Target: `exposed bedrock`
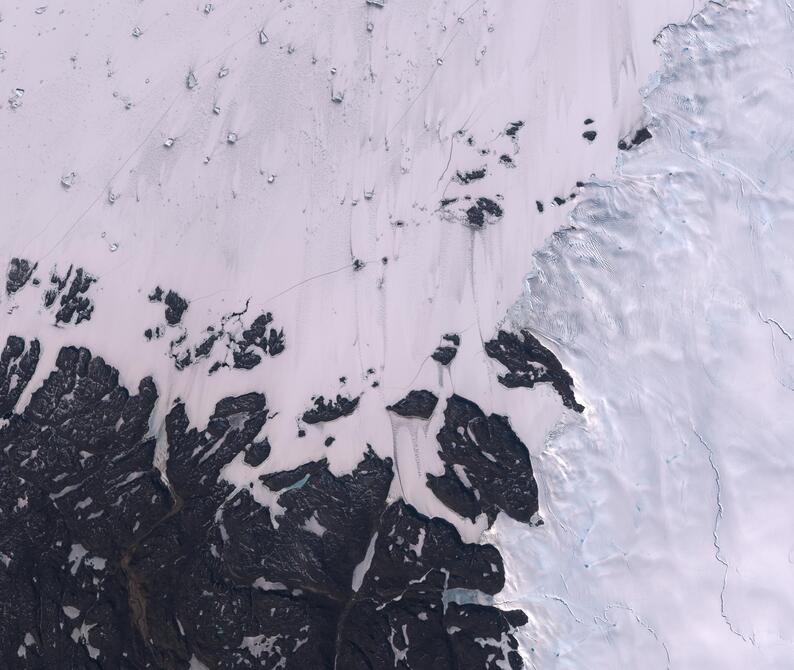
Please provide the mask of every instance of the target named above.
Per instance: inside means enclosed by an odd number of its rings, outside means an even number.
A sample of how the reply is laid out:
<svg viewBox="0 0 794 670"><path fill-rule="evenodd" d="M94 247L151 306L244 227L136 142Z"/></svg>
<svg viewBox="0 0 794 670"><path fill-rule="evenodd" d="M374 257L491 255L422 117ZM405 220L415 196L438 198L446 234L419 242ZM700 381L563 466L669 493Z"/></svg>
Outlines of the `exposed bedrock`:
<svg viewBox="0 0 794 670"><path fill-rule="evenodd" d="M457 354L458 348L460 345L460 336L455 333L449 333L442 336L443 343L435 349L431 357L440 364L446 366L450 364Z"/></svg>
<svg viewBox="0 0 794 670"><path fill-rule="evenodd" d="M498 361L508 369L508 373L498 376L500 383L509 388L524 387L532 388L539 383L550 383L560 396L565 406L578 412L583 412L584 408L575 398L572 378L552 352L541 344L539 340L527 330L521 330L521 337L509 331L499 331L495 339L485 343L485 350L488 355Z"/></svg>
<svg viewBox="0 0 794 670"><path fill-rule="evenodd" d="M314 406L303 413L302 419L305 423L314 424L332 421L342 417L347 416L353 413L358 405L360 399L358 397L352 398L345 397L338 394L335 400L326 400L322 395L314 398Z"/></svg>
<svg viewBox="0 0 794 670"><path fill-rule="evenodd" d="M627 151L645 142L653 137L647 126L643 126L638 129L634 133L630 133L618 142L618 150Z"/></svg>
<svg viewBox="0 0 794 670"><path fill-rule="evenodd" d="M143 378L134 394L119 384L118 371L85 349L63 347L51 372L42 380L23 409L15 407L33 377L39 356L39 343L11 336L0 355L0 403L6 418L0 425L0 597L7 606L0 609L0 668L187 668L193 658L210 668L393 668L477 670L500 667L521 668L513 631L527 621L522 612L504 612L488 605L461 604L455 593L496 594L504 585L502 559L494 546L464 543L455 528L443 520L423 516L407 503L387 499L393 475L392 462L369 449L351 474L333 475L325 459L264 476L249 489L236 490L218 475L240 453L248 464L261 464L269 456L270 444L257 438L269 415L265 396L256 392L219 400L205 427L194 427L179 399L167 412L164 437L169 452L164 473L153 467L156 439L150 436L150 424L158 396L153 379ZM464 416L479 444L499 455L490 433L508 439L499 421L478 426L476 410Z"/></svg>
<svg viewBox="0 0 794 670"><path fill-rule="evenodd" d="M474 403L456 394L448 399L444 414L444 424L437 436L440 456L445 465L445 472L440 476L429 474L427 484L437 497L460 516L474 520L481 513L485 513L490 525L501 510L520 522L529 522L538 509L538 489L534 478L528 450L512 429L507 418L496 414L487 415Z"/></svg>
<svg viewBox="0 0 794 670"><path fill-rule="evenodd" d="M438 402L438 397L430 391L426 390L412 390L403 398L392 405L387 406L387 409L392 412L404 417L426 419L430 418Z"/></svg>
<svg viewBox="0 0 794 670"><path fill-rule="evenodd" d="M22 289L31 278L37 266L37 264L27 259L15 257L10 261L7 271L6 286L6 293L10 296Z"/></svg>

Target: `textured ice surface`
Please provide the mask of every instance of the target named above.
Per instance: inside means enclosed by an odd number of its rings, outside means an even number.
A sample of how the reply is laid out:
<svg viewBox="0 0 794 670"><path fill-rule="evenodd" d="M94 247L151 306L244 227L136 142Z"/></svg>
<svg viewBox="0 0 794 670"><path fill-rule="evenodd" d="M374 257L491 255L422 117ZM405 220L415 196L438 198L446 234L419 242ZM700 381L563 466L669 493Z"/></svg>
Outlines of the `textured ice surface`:
<svg viewBox="0 0 794 670"><path fill-rule="evenodd" d="M0 79L9 93L0 136L0 191L0 267L10 268L0 331L10 353L2 371L4 453L11 464L1 502L17 530L6 537L20 551L0 555L22 607L4 633L13 658L50 653L111 663L144 647L150 624L156 652L179 667L214 666L219 659L319 667L362 644L372 627L371 657L426 668L442 657L504 668L520 613L496 617L489 603L512 601L531 615L520 650L531 666L646 667L674 651L657 618L684 627L686 618L665 600L680 594L681 609L716 637L694 641L695 624L669 633L707 665L726 623L769 655L779 611L757 628L742 602L763 597L737 580L774 567L748 554L721 432L748 432L739 395L762 378L748 340L734 337L739 286L759 293L782 260L755 258L764 248L730 237L682 242L715 224L704 212L721 204L702 164L722 140L726 190L725 217L738 206L777 211L757 195L772 189L742 157L766 156L740 140L761 124L785 161L783 83L767 91L760 55L743 60L729 49L761 34L737 2L730 25L711 31L716 9L687 29L672 28L661 38L672 63L650 98L653 140L647 142L638 90L658 62L652 38L666 22L687 20L691 2L399 2L363 2L211 4L173 8L158 3L18 6L3 12ZM747 329L764 340L782 384L787 384L785 292L770 292ZM540 256L531 294L511 315L517 333L527 325L541 340L498 334L532 257L584 195L574 231L556 233ZM641 455L663 453L667 425L681 429L671 460L675 494L690 503L678 516L659 500L668 480ZM733 129L735 73L706 76L695 59L707 47L712 69L734 68L749 81L754 121ZM682 294L693 309L709 311L730 357L699 329L683 333ZM53 370L62 345L88 346L93 355L68 349L48 413L30 398ZM49 571L65 576L46 593L74 597L51 611L37 602L33 585ZM440 400L406 416L385 409L419 389ZM497 528L484 538L506 549L508 590L501 593L502 562L493 546L474 546L497 513ZM713 388L703 385L703 378L731 381L735 408ZM566 406L586 412L546 438ZM622 137L619 183L594 182L593 173L609 178ZM772 523L752 507L744 506L758 535ZM715 264L733 238L733 275ZM110 482L127 496L122 506L98 482ZM541 490L540 525L527 453ZM754 234L767 233L773 217L757 215ZM780 398L751 394L766 413ZM660 401L674 392L692 395L691 404ZM695 76L685 97L664 97ZM165 305L147 299L155 286L163 287ZM679 53L681 35L692 35L691 53ZM774 22L775 4L752 20ZM644 210L651 222L641 229L632 212ZM85 558L68 562L70 545ZM135 458L114 458L121 445ZM653 564L638 583L642 560ZM702 376L694 362L710 357ZM144 636L118 635L135 626Z"/></svg>
<svg viewBox="0 0 794 670"><path fill-rule="evenodd" d="M794 664L793 579L794 543L791 435L794 431L794 277L791 273L794 139L791 130L794 13L787 2L750 1L709 5L689 26L668 28L660 38L666 65L644 95L653 139L622 155L616 178L593 183L571 217L571 224L538 253L522 299L510 316L551 341L565 368L573 371L586 412L582 419L569 415L551 435L535 461L541 496L542 533L500 518L491 537L503 545L510 589L499 597L532 613L524 644L537 668L785 668Z"/></svg>

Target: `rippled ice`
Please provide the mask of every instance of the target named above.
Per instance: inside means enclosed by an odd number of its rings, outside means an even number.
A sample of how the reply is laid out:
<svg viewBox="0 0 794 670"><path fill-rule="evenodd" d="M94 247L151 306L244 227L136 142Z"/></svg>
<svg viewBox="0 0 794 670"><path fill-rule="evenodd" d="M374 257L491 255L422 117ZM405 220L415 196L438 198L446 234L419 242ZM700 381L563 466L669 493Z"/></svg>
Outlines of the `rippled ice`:
<svg viewBox="0 0 794 670"><path fill-rule="evenodd" d="M537 256L522 299L510 317L544 336L574 376L587 411L584 417L570 417L550 436L537 464L544 529L524 529L501 518L492 534L505 550L510 583L502 598L527 607L533 618L524 633L525 656L539 668L794 668L794 263L794 12L786 1L758 0L711 4L689 26L667 28L659 39L666 62L658 79L644 93L654 139L623 155L612 180L596 184L572 216L570 228L558 233Z"/></svg>

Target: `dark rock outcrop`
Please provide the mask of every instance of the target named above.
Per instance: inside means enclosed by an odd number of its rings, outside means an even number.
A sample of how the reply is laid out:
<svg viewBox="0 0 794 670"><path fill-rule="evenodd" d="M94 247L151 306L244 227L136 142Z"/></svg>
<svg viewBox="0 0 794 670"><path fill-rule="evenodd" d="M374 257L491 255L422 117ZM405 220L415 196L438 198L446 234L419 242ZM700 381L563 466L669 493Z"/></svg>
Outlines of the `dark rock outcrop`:
<svg viewBox="0 0 794 670"><path fill-rule="evenodd" d="M497 669L505 659L515 669L523 667L511 646L517 645L513 634L514 628L527 622L522 612L496 613L493 607L485 607L481 613L467 605L447 604L446 597L450 589L463 589L495 594L504 586L504 572L501 558L494 546L464 544L453 526L442 520L427 518L405 503L397 501L386 509L378 525L371 562L339 625L337 641L337 667L355 670L389 667L444 670L467 669ZM491 633L499 630L505 633L490 637ZM489 635L481 636L487 630Z"/></svg>
<svg viewBox="0 0 794 670"><path fill-rule="evenodd" d="M92 284L96 282L96 278L86 272L82 268L78 268L67 292L61 295L60 302L61 307L56 314L56 323L71 323L74 318L76 325L86 320L90 320L94 307L93 302L85 295Z"/></svg>
<svg viewBox="0 0 794 670"><path fill-rule="evenodd" d="M360 398L349 398L337 395L335 400L326 400L323 395L313 399L314 407L304 412L301 419L306 423L313 424L332 421L342 417L352 414L355 410L359 402Z"/></svg>
<svg viewBox="0 0 794 670"><path fill-rule="evenodd" d="M253 467L257 467L263 463L268 457L271 451L271 447L269 442L266 437L264 440L252 443L245 451L244 462Z"/></svg>
<svg viewBox="0 0 794 670"><path fill-rule="evenodd" d="M460 343L460 336L454 333L448 333L442 336L442 340L450 344L443 344L436 349L431 356L434 360L443 365L449 365L455 357Z"/></svg>
<svg viewBox="0 0 794 670"><path fill-rule="evenodd" d="M207 371L212 374L223 368L251 370L260 364L265 356L276 356L285 350L285 336L283 330L272 325L273 315L269 312L261 313L249 322L249 300L241 311L229 313L221 317L220 322L206 327L197 340L190 340L188 331L181 327L179 335L169 343L169 354L177 369L181 370L203 360L214 358ZM170 289L166 294L158 285L148 297L150 302L165 302L165 319L170 327L180 326L183 314L189 307L189 302ZM163 325L147 329L144 334L147 340L157 339L167 328Z"/></svg>
<svg viewBox="0 0 794 670"><path fill-rule="evenodd" d="M235 367L245 367L245 365L238 365L237 361L251 354L253 348L258 348L265 354L272 356L279 355L284 349L284 337L283 330L277 330L269 325L273 322L273 316L269 311L256 317L249 327L242 332L242 337L234 341L233 352L235 356Z"/></svg>
<svg viewBox="0 0 794 670"><path fill-rule="evenodd" d="M429 419L433 412L438 402L438 396L427 390L412 390L403 398L395 404L387 406L387 410L391 411L403 417L412 417L424 419Z"/></svg>
<svg viewBox="0 0 794 670"><path fill-rule="evenodd" d="M630 134L623 138L618 143L618 150L627 151L639 145L652 138L652 135L647 126L645 126L638 129L632 136Z"/></svg>
<svg viewBox="0 0 794 670"><path fill-rule="evenodd" d="M428 475L428 486L449 507L463 517L473 518L483 511L491 524L501 510L516 520L528 523L538 509L536 483L534 479L528 451L512 429L506 417L494 414L488 416L474 403L457 395L449 397L444 413L445 423L436 437L440 446L439 455L446 466L443 476Z"/></svg>
<svg viewBox="0 0 794 670"><path fill-rule="evenodd" d="M504 130L504 134L510 137L515 137L520 129L524 126L524 121L517 121L515 122L510 122Z"/></svg>
<svg viewBox="0 0 794 670"><path fill-rule="evenodd" d="M184 313L188 308L188 302L181 296L173 290L169 290L164 300L166 306L165 315L165 319L169 325L174 326L180 323Z"/></svg>
<svg viewBox="0 0 794 670"><path fill-rule="evenodd" d="M34 393L22 414L12 414L0 434L0 599L14 607L0 611L0 667L51 668L145 667L150 658L134 635L136 615L122 566L125 549L168 512L171 503L168 491L152 466L155 440L144 437L157 395L151 379L142 379L136 396L118 385L118 372L84 349L62 348L54 370ZM2 359L19 358L19 341L9 338ZM16 388L24 388L35 366L33 342L27 370Z"/></svg>
<svg viewBox="0 0 794 670"><path fill-rule="evenodd" d="M445 617L447 628L450 633L450 641L453 652L457 658L465 658L472 668L476 667L490 669L504 666L495 663L505 660L511 670L518 670L524 667L517 649L518 645L513 633L516 628L526 625L528 619L525 613L519 610L505 611L498 617L493 616L492 608L475 604L459 604L450 602ZM507 640L506 649L494 643L502 638Z"/></svg>
<svg viewBox="0 0 794 670"><path fill-rule="evenodd" d="M50 275L50 288L44 292L44 306L49 309L58 301L59 307L55 316L56 324L62 323L69 324L74 320L76 324L90 320L94 307L93 301L86 294L97 279L82 268L75 270L71 265L64 276L60 276L55 268Z"/></svg>
<svg viewBox="0 0 794 670"><path fill-rule="evenodd" d="M165 304L165 319L169 326L176 326L181 322L184 312L188 309L189 305L188 301L176 292L168 289L167 294L158 284L148 296L149 302L161 302Z"/></svg>
<svg viewBox="0 0 794 670"><path fill-rule="evenodd" d="M466 670L521 668L514 631L527 622L524 613L459 602L469 594L497 594L505 583L502 560L494 546L464 543L453 526L442 520L425 517L403 502L387 502L393 475L392 462L368 449L352 473L335 477L325 460L307 463L295 469L263 475L248 488L235 489L219 475L237 457L251 467L262 464L271 450L267 441L255 441L269 416L265 397L258 392L220 399L204 428L192 427L184 403L177 399L166 416L163 446L169 451L163 474L153 466L157 441L148 434L158 393L151 378L142 379L135 395L119 384L118 371L85 349L62 348L53 371L34 392L24 411L15 412L15 403L35 373L39 345L11 337L0 355L0 404L7 416L0 428L0 597L7 606L0 609L0 667L144 670L163 668L189 669L193 658L211 668L264 668ZM479 425L470 428L484 447Z"/></svg>
<svg viewBox="0 0 794 670"><path fill-rule="evenodd" d="M440 364L445 366L450 364L457 354L457 347L444 345L436 348L431 357Z"/></svg>
<svg viewBox="0 0 794 670"><path fill-rule="evenodd" d="M447 333L442 336L442 339L449 342L456 347L460 346L460 336L455 333Z"/></svg>
<svg viewBox="0 0 794 670"><path fill-rule="evenodd" d="M10 260L7 272L6 285L6 293L10 296L22 289L27 284L36 268L37 264L27 259L15 257Z"/></svg>
<svg viewBox="0 0 794 670"><path fill-rule="evenodd" d="M462 184L467 184L482 179L486 176L487 168L483 167L475 170L460 172L462 171L456 171L455 180Z"/></svg>
<svg viewBox="0 0 794 670"><path fill-rule="evenodd" d="M550 350L545 347L528 330L521 330L521 337L511 332L500 331L495 339L485 343L485 350L488 355L498 361L508 369L508 374L498 376L500 383L509 388L524 387L530 388L539 383L550 383L560 396L565 406L578 412L584 412L584 407L576 400L573 389L573 379Z"/></svg>
<svg viewBox="0 0 794 670"><path fill-rule="evenodd" d="M478 197L473 205L466 210L466 216L468 225L474 228L482 228L486 222L494 222L502 217L504 212L501 206L492 199L485 197Z"/></svg>
<svg viewBox="0 0 794 670"><path fill-rule="evenodd" d="M12 335L8 339L5 347L0 355L0 418L6 418L14 408L31 378L38 364L40 355L40 345L38 340L32 340L27 348L24 339Z"/></svg>
<svg viewBox="0 0 794 670"><path fill-rule="evenodd" d="M483 512L477 494L471 487L471 483L465 485L452 466L446 464L442 476L427 474L428 486L443 503L462 517L475 521L478 515Z"/></svg>

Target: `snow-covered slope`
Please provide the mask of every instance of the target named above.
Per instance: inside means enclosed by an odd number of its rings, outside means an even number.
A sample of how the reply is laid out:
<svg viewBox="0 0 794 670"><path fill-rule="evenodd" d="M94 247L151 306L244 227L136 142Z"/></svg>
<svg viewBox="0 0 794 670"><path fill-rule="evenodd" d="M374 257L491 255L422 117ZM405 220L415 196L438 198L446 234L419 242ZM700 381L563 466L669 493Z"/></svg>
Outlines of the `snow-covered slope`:
<svg viewBox="0 0 794 670"><path fill-rule="evenodd" d="M543 335L574 374L586 414L564 420L534 459L546 526L529 530L501 516L490 536L505 549L509 588L497 598L532 613L525 640L538 668L785 668L794 665L792 553L794 532L788 513L794 503L792 484L794 278L790 270L792 247L792 82L794 13L787 2L750 1L708 6L691 24L666 30L660 40L666 64L644 96L654 140L624 155L615 178L591 184L569 225L539 253L511 319Z"/></svg>

